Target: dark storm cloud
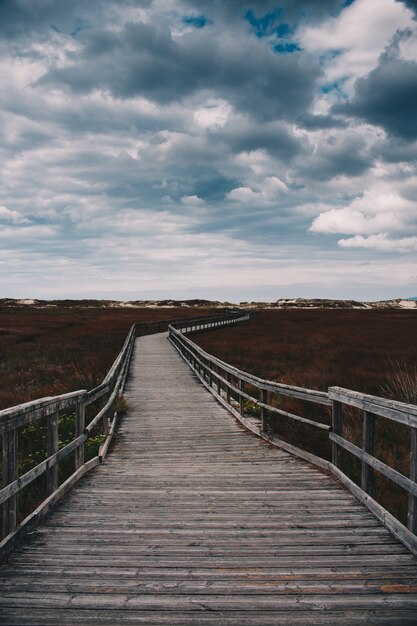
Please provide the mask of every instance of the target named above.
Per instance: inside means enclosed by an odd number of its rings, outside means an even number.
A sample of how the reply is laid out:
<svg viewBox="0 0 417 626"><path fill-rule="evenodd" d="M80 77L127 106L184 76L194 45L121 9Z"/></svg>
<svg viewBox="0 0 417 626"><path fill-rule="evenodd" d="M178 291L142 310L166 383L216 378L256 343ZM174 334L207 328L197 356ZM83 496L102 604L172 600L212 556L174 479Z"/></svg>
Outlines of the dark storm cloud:
<svg viewBox="0 0 417 626"><path fill-rule="evenodd" d="M265 150L272 156L279 159L283 159L289 162L293 157L301 152L302 148L302 143L300 139L296 137L286 128L280 122L264 123L257 124L248 120L243 121L231 121L223 129L210 132L211 137L216 138L221 142L225 142L234 153L247 152L258 150Z"/></svg>
<svg viewBox="0 0 417 626"><path fill-rule="evenodd" d="M318 114L314 115L307 113L296 120L299 126L311 131L318 130L336 128L344 128L348 125L346 121L342 118L329 115Z"/></svg>
<svg viewBox="0 0 417 626"><path fill-rule="evenodd" d="M417 62L401 59L396 54L394 49L381 56L378 66L365 77L357 80L355 87L355 93L351 101L345 104L338 104L333 107L334 112L357 117L371 124L382 127L387 133L398 136L405 140L415 140L417 136Z"/></svg>
<svg viewBox="0 0 417 626"><path fill-rule="evenodd" d="M194 194L208 202L222 201L225 195L239 184L239 180L236 178L227 177L222 175L214 167L209 171L202 171L200 177L194 181L194 185L187 192L189 195Z"/></svg>
<svg viewBox="0 0 417 626"><path fill-rule="evenodd" d="M293 19L301 18L312 21L331 15L335 14L347 5L346 0L316 0L312 3L311 0L282 0L279 2L273 0L184 0L184 5L191 7L196 11L210 16L214 18L218 18L229 21L239 20L252 10L256 17L260 18L269 14L274 14L278 17L281 12L282 17Z"/></svg>
<svg viewBox="0 0 417 626"><path fill-rule="evenodd" d="M178 40L173 39L168 26L137 23L128 23L121 33L85 33L80 37L85 46L79 55L73 54L73 66L49 71L40 81L40 85L66 86L78 93L88 93L95 89L109 90L117 98L129 98L139 95L162 104L179 101L201 90L211 91L229 100L239 110L247 112L261 119L272 120L281 117L292 119L305 111L312 102L315 90L315 81L320 72L317 65L305 54L296 54L280 56L271 51L268 46L255 38L238 39L213 36L207 28L185 34Z"/></svg>
<svg viewBox="0 0 417 626"><path fill-rule="evenodd" d="M303 175L312 178L323 181L339 176L356 177L362 175L372 164L374 159L373 155L369 154L365 140L358 134L347 134L340 138L330 135L324 140L309 158L303 157L299 170Z"/></svg>
<svg viewBox="0 0 417 626"><path fill-rule="evenodd" d="M413 143L409 141L406 141L398 137L391 136L381 141L376 143L372 150L375 157L383 160L387 163L412 163L417 161L417 141Z"/></svg>
<svg viewBox="0 0 417 626"><path fill-rule="evenodd" d="M2 37L10 39L21 38L33 39L40 38L48 38L53 30L73 36L97 23L104 21L109 14L115 14L116 7L111 0L73 0L61 2L54 0L0 0L0 32ZM133 6L149 6L152 0L118 0L118 8Z"/></svg>

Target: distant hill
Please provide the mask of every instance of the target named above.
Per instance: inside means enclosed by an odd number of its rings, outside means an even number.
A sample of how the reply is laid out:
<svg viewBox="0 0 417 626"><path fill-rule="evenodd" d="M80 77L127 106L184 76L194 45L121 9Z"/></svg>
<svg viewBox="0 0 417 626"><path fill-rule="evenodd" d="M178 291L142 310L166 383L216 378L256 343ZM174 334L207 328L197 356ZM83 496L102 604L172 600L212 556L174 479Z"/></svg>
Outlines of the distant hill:
<svg viewBox="0 0 417 626"><path fill-rule="evenodd" d="M170 308L178 307L223 309L228 308L265 309L389 309L417 309L417 297L412 298L387 300L374 302L367 302L351 300L293 298L289 299L282 298L274 302L256 301L235 303L227 302L213 301L202 299L176 300L172 299L156 300L138 300L126 301L86 299L82 300L69 299L61 300L17 299L10 298L0 299L0 307L20 307L53 308L61 307L74 308Z"/></svg>

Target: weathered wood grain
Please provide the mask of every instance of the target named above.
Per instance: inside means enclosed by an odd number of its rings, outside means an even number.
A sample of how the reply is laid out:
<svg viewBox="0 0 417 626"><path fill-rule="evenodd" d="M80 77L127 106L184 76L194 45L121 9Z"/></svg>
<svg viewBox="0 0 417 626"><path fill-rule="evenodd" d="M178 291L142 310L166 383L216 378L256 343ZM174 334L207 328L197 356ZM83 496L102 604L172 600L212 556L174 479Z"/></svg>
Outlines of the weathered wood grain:
<svg viewBox="0 0 417 626"><path fill-rule="evenodd" d="M112 450L101 467L90 471L0 568L0 624L5 625L101 625L130 624L246 626L315 625L417 625L417 561L359 501L329 474L249 433L207 392L163 335L151 335L137 339L125 395L130 409L113 435Z"/></svg>

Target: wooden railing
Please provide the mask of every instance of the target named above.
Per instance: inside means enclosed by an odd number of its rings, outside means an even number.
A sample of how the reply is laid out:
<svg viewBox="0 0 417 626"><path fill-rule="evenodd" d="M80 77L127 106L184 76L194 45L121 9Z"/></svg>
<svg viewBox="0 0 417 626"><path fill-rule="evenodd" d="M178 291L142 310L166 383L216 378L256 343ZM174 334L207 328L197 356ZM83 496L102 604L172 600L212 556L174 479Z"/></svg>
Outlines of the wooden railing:
<svg viewBox="0 0 417 626"><path fill-rule="evenodd" d="M21 534L28 531L58 500L62 495L90 469L102 462L108 451L117 423L118 413L114 406L117 396L123 392L136 336L166 331L171 324L188 331L231 324L249 317L240 312L224 311L210 316L158 321L134 324L131 328L121 350L102 383L92 390L78 390L70 393L40 399L0 411L0 434L2 438L3 455L2 460L2 477L3 487L0 491L0 504L3 510L3 539L0 544L0 556L10 551L19 539ZM18 473L18 448L19 430L33 423L39 424L41 420L46 421L47 441L46 459L19 476ZM46 474L46 498L19 523L19 513L18 498L20 492L43 474ZM60 415L64 411L74 415L74 438L61 448L59 443ZM85 461L85 444L98 428L103 440L97 454L89 460ZM74 452L74 471L59 485L59 463ZM87 424L86 415L92 413Z"/></svg>
<svg viewBox="0 0 417 626"><path fill-rule="evenodd" d="M169 339L201 381L228 410L232 413L250 430L259 436L284 449L320 466L333 474L361 500L389 530L407 546L413 553L417 553L417 406L389 400L331 386L326 393L264 380L230 365L203 350L188 337L184 336L184 330L169 326ZM377 416L408 427L410 434L409 476L406 476L375 457L375 420ZM280 439L270 431L270 416L273 412L293 421L322 431L331 443L332 461L327 460ZM407 527L372 497L374 471L378 472L408 493ZM311 403L332 407L331 424L283 410L274 399L281 396L294 398ZM343 406L355 407L363 412L362 447L356 446L343 435L344 419ZM342 469L341 450L360 460L362 468L360 485L356 484ZM258 408L261 420L252 419L245 410L245 401Z"/></svg>
<svg viewBox="0 0 417 626"><path fill-rule="evenodd" d="M330 387L326 393L264 380L231 366L201 349L186 335L201 330L229 325L249 319L249 314L241 311L226 311L212 316L151 322L133 325L118 356L100 386L89 391L80 390L50 398L45 398L0 411L0 433L3 444L3 462L2 467L3 487L0 492L0 503L3 509L3 540L0 544L0 556L8 552L16 543L23 532L27 532L82 475L102 462L108 451L117 423L118 413L114 409L115 400L123 391L136 336L169 330L169 339L206 387L250 430L261 437L331 472L363 502L413 553L417 553L417 406L388 400L336 387ZM410 452L409 475L405 475L382 461L375 456L375 418L381 418L406 426L410 433ZM332 462L279 439L271 431L270 414L276 414L299 424L315 428L325 436L332 444ZM22 475L18 476L18 430L42 419L47 421L47 458ZM408 514L406 526L372 498L374 472L378 472L408 493ZM45 473L47 498L18 525L18 493ZM281 395L332 409L331 424L283 410L275 399ZM352 407L363 412L362 447L353 444L344 434L344 407ZM62 411L74 413L74 438L63 447L59 447L59 418ZM360 486L352 481L342 469L341 451L359 460L362 466ZM85 444L98 427L102 430L103 440L97 455L85 461ZM59 463L74 452L74 471L59 485ZM260 420L254 420L245 413L245 401L259 408ZM86 426L86 413L92 413Z"/></svg>

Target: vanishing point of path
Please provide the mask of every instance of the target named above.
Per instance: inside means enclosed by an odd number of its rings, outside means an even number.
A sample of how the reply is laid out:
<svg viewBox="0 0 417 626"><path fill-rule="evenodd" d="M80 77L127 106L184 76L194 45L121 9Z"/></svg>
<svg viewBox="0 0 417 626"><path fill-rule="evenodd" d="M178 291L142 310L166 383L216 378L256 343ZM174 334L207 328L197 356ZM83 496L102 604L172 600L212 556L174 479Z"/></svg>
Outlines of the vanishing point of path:
<svg viewBox="0 0 417 626"><path fill-rule="evenodd" d="M400 626L417 623L417 561L355 498L325 473L247 433L206 391L162 334L138 338L126 393L129 408L110 456L79 483L21 548L15 551L0 571L0 624L26 625L135 624L246 626L367 624Z"/></svg>

